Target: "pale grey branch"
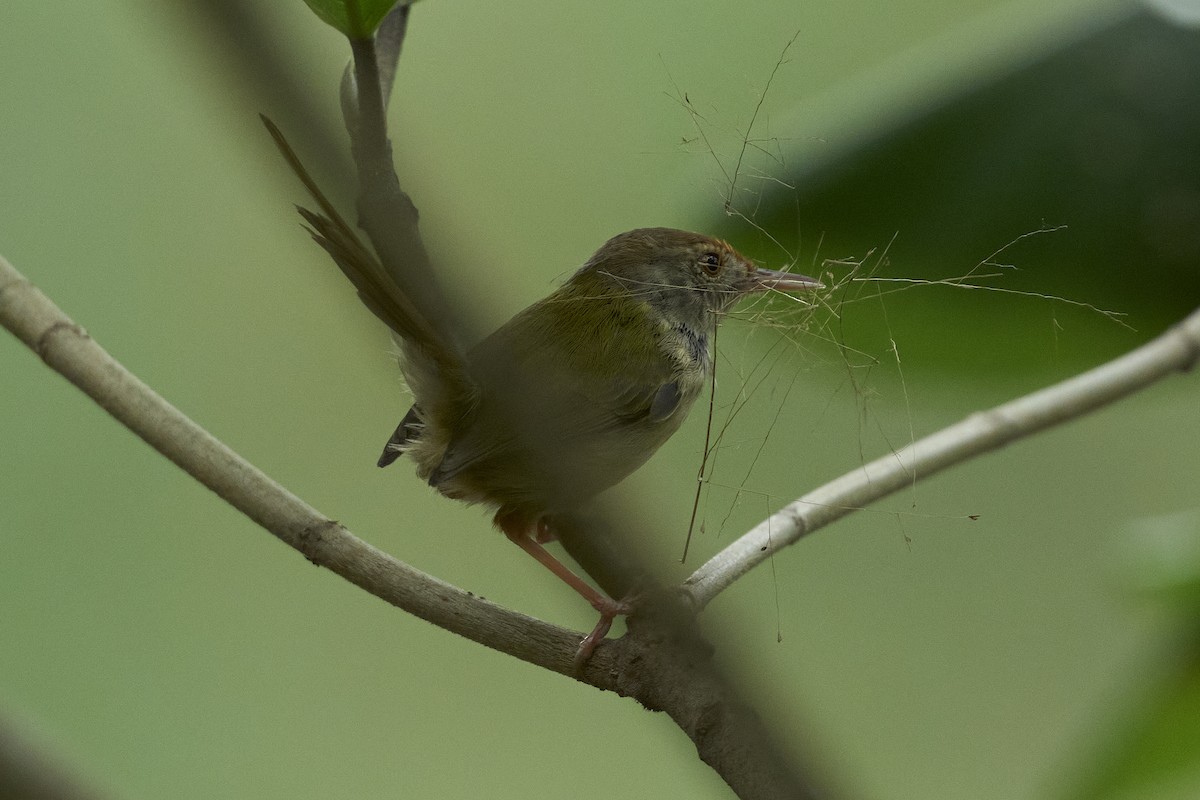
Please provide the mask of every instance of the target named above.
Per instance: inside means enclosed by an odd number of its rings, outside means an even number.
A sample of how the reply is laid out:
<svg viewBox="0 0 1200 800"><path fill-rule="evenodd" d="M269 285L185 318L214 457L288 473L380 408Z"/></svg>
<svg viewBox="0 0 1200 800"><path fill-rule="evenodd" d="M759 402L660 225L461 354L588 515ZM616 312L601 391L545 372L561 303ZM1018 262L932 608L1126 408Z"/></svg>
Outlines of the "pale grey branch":
<svg viewBox="0 0 1200 800"><path fill-rule="evenodd" d="M946 468L1113 403L1169 375L1190 369L1200 360L1200 309L1160 336L1124 356L1065 381L972 416L846 474L788 504L714 556L685 581L683 587L697 609L703 608L738 578L779 551L848 514Z"/></svg>
<svg viewBox="0 0 1200 800"><path fill-rule="evenodd" d="M363 589L408 612L482 644L562 674L571 674L573 657L581 634L505 609L422 572L374 548L285 489L188 418L122 366L13 267L0 256L0 323L129 429L241 512L315 563L329 569ZM601 648L588 674L602 674L610 659Z"/></svg>

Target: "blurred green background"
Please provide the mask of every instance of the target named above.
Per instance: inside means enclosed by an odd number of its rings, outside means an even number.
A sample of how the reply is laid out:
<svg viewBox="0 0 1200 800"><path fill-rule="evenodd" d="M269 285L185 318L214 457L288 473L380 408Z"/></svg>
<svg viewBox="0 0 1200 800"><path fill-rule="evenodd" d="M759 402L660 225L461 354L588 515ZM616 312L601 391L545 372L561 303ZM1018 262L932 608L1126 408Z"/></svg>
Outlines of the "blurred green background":
<svg viewBox="0 0 1200 800"><path fill-rule="evenodd" d="M894 284L848 283L835 319L780 306L722 329L718 419L746 386L751 400L729 425L704 502L704 524L688 566L678 566L704 434L702 413L620 491L647 509L648 551L679 578L774 507L916 436L1117 355L1155 334L1199 301L1195 30L1173 29L1126 5L1096 2L906 2L555 3L425 0L415 9L392 108L399 170L448 279L493 327L558 283L612 233L663 224L719 232L765 261L846 276L850 259L881 277L960 277L1027 232L1066 224L1006 249L995 285L1127 312L1128 329L1078 306L1023 296L927 287L876 297ZM119 426L9 337L0 340L0 716L114 797L697 797L729 795L667 718L493 653L402 614L311 565L240 517ZM1119 405L936 478L804 542L741 581L706 612L706 627L771 724L852 796L883 798L1195 797L1200 791L1195 595L1167 591L1153 557L1200 529L1197 377L1177 377ZM255 116L280 112L245 88L255 81L180 3L7 4L0 14L0 251L144 381L292 490L376 545L425 570L511 607L583 629L592 612L492 530L484 513L439 499L405 469L376 470L375 454L407 405L383 332L300 228L291 204L303 199ZM260 4L303 91L333 118L345 45L299 2ZM772 68L798 30L758 115L734 204L751 222L723 215L730 170Z"/></svg>

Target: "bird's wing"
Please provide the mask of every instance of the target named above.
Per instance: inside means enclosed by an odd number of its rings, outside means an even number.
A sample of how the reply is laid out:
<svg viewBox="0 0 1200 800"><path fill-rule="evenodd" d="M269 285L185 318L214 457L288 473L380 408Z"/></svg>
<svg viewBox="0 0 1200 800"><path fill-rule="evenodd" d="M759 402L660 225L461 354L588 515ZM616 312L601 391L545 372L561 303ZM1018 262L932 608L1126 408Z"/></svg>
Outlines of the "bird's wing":
<svg viewBox="0 0 1200 800"><path fill-rule="evenodd" d="M547 336L545 308L556 308L554 295L518 315L470 352L471 367L480 384L480 403L456 431L430 481L435 485L479 463L567 453L574 448L594 446L608 439L607 447L616 450L629 448L641 438L630 435L634 428L644 430L655 449L677 426L700 388L676 374L673 364L663 357L629 358L632 348L616 334L603 347L591 337L571 348L561 337ZM605 363L605 352L618 354L618 363ZM661 437L651 431L662 427Z"/></svg>
<svg viewBox="0 0 1200 800"><path fill-rule="evenodd" d="M525 459L552 456L560 458L581 446L611 437L612 449L622 449L630 443L621 435L639 427L674 429L680 420L677 416L684 395L677 381L664 383L615 385L611 382L594 385L592 393L574 392L558 397L532 396L514 397L516 404L511 413L504 414L484 390L480 406L450 441L437 468L430 474L429 481L434 487L467 469L485 462L517 463ZM669 432L652 437L655 448Z"/></svg>

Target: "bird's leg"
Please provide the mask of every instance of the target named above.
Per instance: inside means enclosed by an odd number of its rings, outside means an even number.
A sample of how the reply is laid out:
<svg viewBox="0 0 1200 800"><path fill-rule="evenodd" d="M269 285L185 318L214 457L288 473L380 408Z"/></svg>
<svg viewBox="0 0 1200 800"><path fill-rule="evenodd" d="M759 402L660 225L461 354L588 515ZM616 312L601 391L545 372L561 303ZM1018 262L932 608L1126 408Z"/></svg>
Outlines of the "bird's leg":
<svg viewBox="0 0 1200 800"><path fill-rule="evenodd" d="M547 518L544 516L537 519L535 526L535 531L534 540L539 544L544 544L549 542L556 541L558 537L550 526Z"/></svg>
<svg viewBox="0 0 1200 800"><path fill-rule="evenodd" d="M507 537L586 599L601 615L595 627L581 642L574 661L577 670L589 659L599 642L605 638L615 617L629 613L631 609L628 603L615 601L591 586L562 563L542 546L543 542L552 541L556 538L546 523L544 517L532 521L526 516L516 512L502 511L495 516L495 523Z"/></svg>

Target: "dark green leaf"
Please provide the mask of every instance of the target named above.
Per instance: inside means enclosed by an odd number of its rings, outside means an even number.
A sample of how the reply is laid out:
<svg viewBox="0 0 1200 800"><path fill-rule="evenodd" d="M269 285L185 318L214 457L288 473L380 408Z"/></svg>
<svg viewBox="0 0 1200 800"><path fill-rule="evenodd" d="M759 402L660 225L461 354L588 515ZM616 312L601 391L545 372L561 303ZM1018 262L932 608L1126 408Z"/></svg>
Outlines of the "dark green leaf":
<svg viewBox="0 0 1200 800"><path fill-rule="evenodd" d="M1200 650L1193 635L1191 646L1183 645L1178 653L1179 661L1177 672L1141 688L1145 698L1138 708L1129 709L1123 718L1119 718L1108 732L1098 734L1101 740L1107 739L1109 743L1097 747L1078 784L1063 796L1071 800L1126 800L1130 798L1194 798L1197 778L1200 774Z"/></svg>

